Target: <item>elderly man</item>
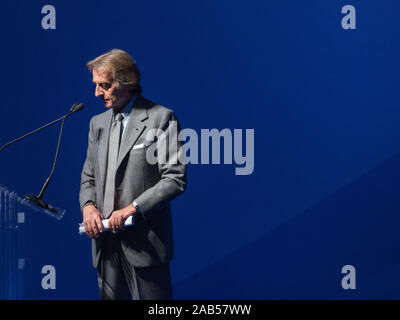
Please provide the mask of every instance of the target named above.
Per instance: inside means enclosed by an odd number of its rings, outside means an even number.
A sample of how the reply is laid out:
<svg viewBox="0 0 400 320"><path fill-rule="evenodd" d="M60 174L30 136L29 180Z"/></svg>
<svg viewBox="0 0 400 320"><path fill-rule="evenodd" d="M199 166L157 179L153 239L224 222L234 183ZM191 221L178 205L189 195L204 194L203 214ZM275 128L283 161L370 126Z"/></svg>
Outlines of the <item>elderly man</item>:
<svg viewBox="0 0 400 320"><path fill-rule="evenodd" d="M95 96L100 98L108 110L91 118L87 154L81 177L80 202L86 234L92 239L92 258L94 267L97 268L100 293L102 299L171 299L172 295L169 262L173 256L173 240L170 202L184 191L186 186L186 169L183 163L167 161L159 162L155 164L147 161L146 152L157 140L157 136L149 139L148 132L157 130L168 135L170 122L178 123L173 111L148 100L141 96L140 73L135 62L129 54L122 50L114 49L86 63L92 73L95 86ZM168 158L176 158L180 143L177 139L171 139L178 147L168 149ZM134 219L134 226L123 228L124 221L131 215ZM111 231L104 231L101 220L108 217Z"/></svg>

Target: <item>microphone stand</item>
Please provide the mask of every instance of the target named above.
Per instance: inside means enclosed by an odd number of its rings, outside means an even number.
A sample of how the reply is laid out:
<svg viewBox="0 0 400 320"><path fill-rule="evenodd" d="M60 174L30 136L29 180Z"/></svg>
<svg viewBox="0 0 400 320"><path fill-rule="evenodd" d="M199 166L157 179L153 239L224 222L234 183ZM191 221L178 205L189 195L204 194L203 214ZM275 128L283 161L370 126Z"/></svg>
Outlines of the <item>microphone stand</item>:
<svg viewBox="0 0 400 320"><path fill-rule="evenodd" d="M45 125L22 136L7 143L1 147L0 146L0 151L12 144L23 139L52 125L60 121L62 121L59 135L58 142L51 172L49 176L46 180L38 196L30 194L24 196L24 198L34 203L43 209L47 209L55 213L59 213L57 209L43 201L43 196L49 184L54 173L58 156L64 124L65 119L73 113L82 110L84 106L82 103L74 103L69 112L63 116Z"/></svg>
<svg viewBox="0 0 400 320"><path fill-rule="evenodd" d="M53 212L58 213L58 211L53 207L42 200L42 198L50 182L54 172L58 156L59 149L64 125L65 117L63 117L59 119L63 120L62 121L60 130L59 135L58 142L51 172L49 176L42 187L42 188L38 196L32 195L33 194L24 195L24 198L34 203L40 207L44 209L48 209Z"/></svg>

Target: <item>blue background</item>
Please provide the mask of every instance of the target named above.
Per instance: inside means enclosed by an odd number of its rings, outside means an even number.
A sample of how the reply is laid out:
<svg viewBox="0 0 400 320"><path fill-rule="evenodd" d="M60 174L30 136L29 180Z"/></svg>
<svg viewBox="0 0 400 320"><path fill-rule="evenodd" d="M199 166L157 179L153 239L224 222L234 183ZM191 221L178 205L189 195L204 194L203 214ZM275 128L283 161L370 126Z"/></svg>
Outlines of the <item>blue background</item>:
<svg viewBox="0 0 400 320"><path fill-rule="evenodd" d="M81 220L78 199L80 174L86 152L89 119L105 109L95 96L91 76L85 65L87 61L113 48L125 49L135 58L141 71L145 97L175 110L183 128L255 129L255 169L251 176L235 176L235 165L188 165L188 191L173 202L176 255L172 263L174 295L178 299L263 299L400 298L399 216L400 208L400 117L398 86L400 53L398 14L400 3L394 0L368 1L350 0L208 1L2 1L0 25L2 43L0 88L1 96L0 139L2 144L66 113L75 101L85 102L84 111L69 118L65 125L62 147L56 171L44 200L68 210L61 222L41 215L31 216L38 230L29 234L28 297L48 299L98 299L96 271L91 267L90 240L77 234L77 225ZM50 170L59 130L57 125L1 152L0 183L21 194L38 193ZM57 290L42 290L40 269L45 264L54 265L57 271ZM341 268L349 263L357 269L357 290L343 290ZM348 3L356 7L357 30L343 30L341 8ZM56 7L56 30L43 30L41 9L46 3Z"/></svg>

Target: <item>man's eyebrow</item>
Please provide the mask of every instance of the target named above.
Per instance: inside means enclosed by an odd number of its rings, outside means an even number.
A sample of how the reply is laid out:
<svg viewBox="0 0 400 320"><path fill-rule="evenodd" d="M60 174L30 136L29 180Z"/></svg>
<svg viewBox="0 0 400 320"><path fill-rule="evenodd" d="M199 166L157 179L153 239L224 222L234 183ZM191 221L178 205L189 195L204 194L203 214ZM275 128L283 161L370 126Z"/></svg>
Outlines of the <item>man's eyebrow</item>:
<svg viewBox="0 0 400 320"><path fill-rule="evenodd" d="M100 82L96 82L92 80L92 83L101 85L104 84L111 84L111 82L107 81Z"/></svg>

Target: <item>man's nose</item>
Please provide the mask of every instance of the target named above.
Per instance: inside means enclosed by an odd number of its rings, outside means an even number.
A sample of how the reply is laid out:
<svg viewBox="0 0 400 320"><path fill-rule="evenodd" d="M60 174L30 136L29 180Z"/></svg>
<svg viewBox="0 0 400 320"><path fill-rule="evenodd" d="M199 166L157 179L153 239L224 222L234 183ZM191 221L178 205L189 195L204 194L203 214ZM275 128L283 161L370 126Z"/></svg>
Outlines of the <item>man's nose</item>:
<svg viewBox="0 0 400 320"><path fill-rule="evenodd" d="M95 92L95 96L98 97L102 96L104 94L101 88L97 85L96 84Z"/></svg>

